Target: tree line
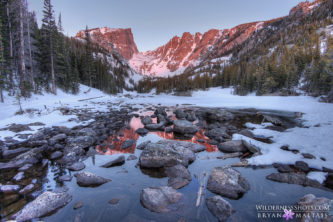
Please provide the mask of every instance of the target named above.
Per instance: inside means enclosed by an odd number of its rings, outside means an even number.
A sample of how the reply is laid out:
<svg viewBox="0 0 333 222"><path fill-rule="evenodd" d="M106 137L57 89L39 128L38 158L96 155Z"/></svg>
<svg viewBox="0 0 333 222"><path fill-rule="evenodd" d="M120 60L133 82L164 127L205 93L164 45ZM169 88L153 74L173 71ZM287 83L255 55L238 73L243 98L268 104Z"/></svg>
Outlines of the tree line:
<svg viewBox="0 0 333 222"><path fill-rule="evenodd" d="M28 97L33 93L41 93L45 91L57 94L57 88L60 88L67 92L74 93L78 93L80 83L103 90L108 93L116 93L122 90L125 84L124 78L127 68L122 65L121 60L117 55L108 52L97 45L92 43L88 31L86 37L83 41L68 37L63 34L63 30L61 13L56 20L51 0L44 0L42 25L38 26L35 12L28 11L28 5L27 0L0 0L0 100L4 103L4 90L11 96L17 96ZM118 62L118 66L111 67L110 60Z"/></svg>

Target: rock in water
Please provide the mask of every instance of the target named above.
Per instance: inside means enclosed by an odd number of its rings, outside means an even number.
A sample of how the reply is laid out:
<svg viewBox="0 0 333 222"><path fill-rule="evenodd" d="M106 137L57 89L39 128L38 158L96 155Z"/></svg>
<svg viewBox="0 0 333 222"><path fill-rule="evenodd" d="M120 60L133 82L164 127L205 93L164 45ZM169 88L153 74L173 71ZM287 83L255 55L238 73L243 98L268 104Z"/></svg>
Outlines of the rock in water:
<svg viewBox="0 0 333 222"><path fill-rule="evenodd" d="M47 192L49 191L45 192L39 196L34 200L26 205L23 209L14 215L15 219L18 221L25 221L30 220L35 218L39 218L53 212L58 209L66 205L71 201L72 197L71 195L65 192L58 193L52 192Z"/></svg>
<svg viewBox="0 0 333 222"><path fill-rule="evenodd" d="M182 165L177 165L175 166L166 168L166 173L169 178L168 182L168 186L169 186L175 189L179 189L189 184L192 178L191 177L189 170Z"/></svg>
<svg viewBox="0 0 333 222"><path fill-rule="evenodd" d="M163 187L155 187L147 188L143 189L141 193L140 200L143 206L152 211L155 212L161 213L162 212L167 212L171 210L168 208L170 204L174 204L177 203L182 196L182 194L178 192L174 189L170 187L165 186Z"/></svg>
<svg viewBox="0 0 333 222"><path fill-rule="evenodd" d="M79 171L85 168L85 164L82 162L77 162L73 164L68 167L67 168L72 171Z"/></svg>
<svg viewBox="0 0 333 222"><path fill-rule="evenodd" d="M77 182L78 185L84 187L94 187L99 186L112 180L108 179L96 175L89 172L83 172L75 174L75 175Z"/></svg>
<svg viewBox="0 0 333 222"><path fill-rule="evenodd" d="M233 140L235 141L231 141L225 142L223 143L218 145L218 149L222 152L228 153L241 152L246 152L247 150L248 149L244 146L242 141L240 140Z"/></svg>
<svg viewBox="0 0 333 222"><path fill-rule="evenodd" d="M124 164L125 162L125 156L121 155L123 156L120 156L117 158L101 166L101 167L108 168L116 166L120 166Z"/></svg>
<svg viewBox="0 0 333 222"><path fill-rule="evenodd" d="M308 178L305 173L297 173L291 172L293 173L273 173L267 176L266 178L270 180L279 182L292 184L296 184L300 185L305 186L317 187L318 188L323 186L317 181Z"/></svg>
<svg viewBox="0 0 333 222"><path fill-rule="evenodd" d="M145 116L141 121L143 125L153 124L151 123L153 123L152 119L148 116Z"/></svg>
<svg viewBox="0 0 333 222"><path fill-rule="evenodd" d="M238 171L233 169L233 168L226 166L228 167L218 167L214 168L210 175L207 185L207 189L214 193L219 194L222 196L233 199L238 199L251 188L248 182Z"/></svg>
<svg viewBox="0 0 333 222"><path fill-rule="evenodd" d="M174 127L173 131L184 135L185 134L195 134L198 130L198 128L190 122L186 120L175 120L174 123Z"/></svg>
<svg viewBox="0 0 333 222"><path fill-rule="evenodd" d="M126 140L122 145L122 149L126 149L132 146L136 143L136 140L130 139L128 140Z"/></svg>
<svg viewBox="0 0 333 222"><path fill-rule="evenodd" d="M154 168L169 167L180 164L186 166L187 166L196 159L194 152L189 149L182 146L173 146L175 141L168 141L169 142L164 141L160 141L157 143L149 143L146 147L141 154L139 158L139 162L141 167L150 168Z"/></svg>
<svg viewBox="0 0 333 222"><path fill-rule="evenodd" d="M206 199L206 203L207 207L214 216L217 217L218 221L221 222L222 222L228 219L228 217L234 213L236 211L232 208L231 204L220 196L215 196Z"/></svg>

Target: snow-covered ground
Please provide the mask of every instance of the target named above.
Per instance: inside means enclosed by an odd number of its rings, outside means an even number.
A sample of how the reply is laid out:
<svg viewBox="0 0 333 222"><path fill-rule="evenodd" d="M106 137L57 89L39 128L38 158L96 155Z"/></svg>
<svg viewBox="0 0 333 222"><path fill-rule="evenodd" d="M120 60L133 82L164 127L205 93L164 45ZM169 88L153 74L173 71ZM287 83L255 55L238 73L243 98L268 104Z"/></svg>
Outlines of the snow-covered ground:
<svg viewBox="0 0 333 222"><path fill-rule="evenodd" d="M89 93L85 93L89 88L81 85L81 92L77 95L69 95L58 90L58 96L47 94L43 96L39 95L35 95L30 99L22 101L22 109L32 108L40 110L41 114L32 116L28 114L20 115L13 115L19 109L14 98L6 97L5 104L0 104L0 128L6 127L10 123L24 123L43 122L48 126L57 125L72 126L83 123L69 122L67 120L76 116L63 116L60 111L54 111L55 108L66 106L80 108L89 108L100 111L108 111L106 104L97 104L97 102L112 102L115 108L120 106L115 104L130 104L134 107L142 107L138 104L147 104L171 106L186 104L191 104L196 106L211 107L246 108L253 108L300 112L304 113L303 118L305 120L304 124L308 128L293 128L281 133L269 130L259 125L255 125L254 133L273 137L274 144L267 144L250 139L240 135L235 134L234 139L241 138L247 140L261 148L262 155L249 159L249 163L254 165L269 164L274 162L294 164L298 160L306 161L311 167L319 169L323 167L333 168L333 104L319 103L318 99L306 96L290 97L268 96L257 97L253 95L245 96L237 96L231 94L231 89L212 88L207 91L198 91L193 93L192 97L181 97L163 94L157 95L152 93L148 94L138 94L135 92L127 92L113 96L107 95L95 89L91 89ZM297 154L287 151L281 150L280 147L287 144L293 149L297 149L301 152ZM0 131L0 140L7 136L12 136L16 134L8 131ZM304 159L300 153L310 153L316 157L316 159ZM93 97L102 97L92 100L78 101L84 99ZM323 174L313 174L312 177L320 178ZM39 127L30 127L35 130ZM324 157L326 162L319 158ZM129 93L132 98L127 98Z"/></svg>

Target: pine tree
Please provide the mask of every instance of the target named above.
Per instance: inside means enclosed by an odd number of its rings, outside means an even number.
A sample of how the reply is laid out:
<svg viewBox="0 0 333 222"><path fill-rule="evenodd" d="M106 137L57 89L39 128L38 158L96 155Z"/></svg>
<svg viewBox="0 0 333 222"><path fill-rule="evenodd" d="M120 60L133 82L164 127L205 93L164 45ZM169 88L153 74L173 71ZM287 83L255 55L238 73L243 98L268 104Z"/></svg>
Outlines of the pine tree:
<svg viewBox="0 0 333 222"><path fill-rule="evenodd" d="M56 94L55 69L55 45L54 47L55 41L55 36L57 33L57 28L55 24L54 14L53 7L51 3L51 0L44 0L44 8L43 13L44 15L42 21L43 22L42 27L42 42L41 47L42 52L41 55L44 60L42 63L42 71L43 71L50 74L51 80L51 89L52 93Z"/></svg>
<svg viewBox="0 0 333 222"><path fill-rule="evenodd" d="M5 82L5 72L4 67L5 65L4 52L2 32L2 21L0 16L0 102L4 103L3 90Z"/></svg>

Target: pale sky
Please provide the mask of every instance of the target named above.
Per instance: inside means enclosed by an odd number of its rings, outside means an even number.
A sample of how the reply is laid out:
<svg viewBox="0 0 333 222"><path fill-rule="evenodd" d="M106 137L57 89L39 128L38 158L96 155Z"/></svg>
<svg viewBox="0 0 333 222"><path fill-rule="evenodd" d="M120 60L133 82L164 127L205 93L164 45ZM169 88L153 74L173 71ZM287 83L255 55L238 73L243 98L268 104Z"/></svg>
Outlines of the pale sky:
<svg viewBox="0 0 333 222"><path fill-rule="evenodd" d="M205 32L212 28L219 29L230 28L243 23L266 20L287 15L292 7L303 0L51 0L57 17L61 11L65 35L73 36L80 30L85 29L86 25L90 28L102 27L119 28L132 28L133 35L139 51L143 51L152 50L166 43L175 35L181 36L183 32ZM28 0L30 10L36 11L39 24L42 17L43 0Z"/></svg>

